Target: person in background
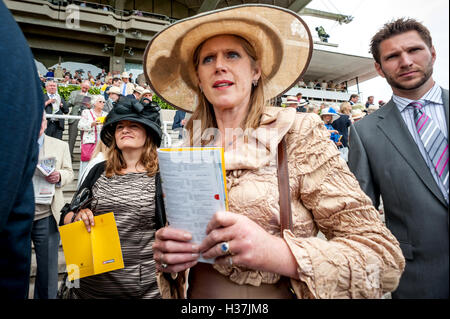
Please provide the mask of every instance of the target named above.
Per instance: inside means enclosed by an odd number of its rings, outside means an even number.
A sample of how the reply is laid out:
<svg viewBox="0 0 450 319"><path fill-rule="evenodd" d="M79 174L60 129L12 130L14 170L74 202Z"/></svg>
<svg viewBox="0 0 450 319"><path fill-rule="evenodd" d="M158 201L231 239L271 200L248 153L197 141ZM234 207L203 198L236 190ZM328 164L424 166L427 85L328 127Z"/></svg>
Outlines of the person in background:
<svg viewBox="0 0 450 319"><path fill-rule="evenodd" d="M86 80L80 84L81 89L76 91L72 91L69 97L67 105L71 108L70 115L80 116L84 109L90 107L90 100L91 94L88 92L91 86L90 81ZM73 160L74 149L75 143L79 133L78 130L78 124L79 120L75 119L68 119L69 127L69 149Z"/></svg>
<svg viewBox="0 0 450 319"><path fill-rule="evenodd" d="M185 127L188 133L184 146L215 146L224 148L226 178L229 211L214 212L205 231L206 237L201 243L192 243L192 234L169 225L156 231L153 248L161 294L166 298L380 298L385 292L395 290L404 267L404 259L398 242L380 220L377 212L348 169L319 117L313 114L297 113L294 108L266 107L266 103L293 86L304 71L313 48L306 24L293 12L274 6L242 5L208 12L176 22L156 35L147 46L146 74L157 95L180 108L194 112ZM287 162L289 167L293 229L281 231L277 168L277 144L283 139L286 143ZM214 264L198 262L199 255L214 260ZM329 240L316 237L319 228ZM296 32L291 32L291 25L296 25ZM284 49L279 53L280 42Z"/></svg>
<svg viewBox="0 0 450 319"><path fill-rule="evenodd" d="M105 103L104 97L101 95L94 95L91 102L93 106L91 108L83 110L82 114L78 124L78 128L81 132L81 158L79 172L80 177L82 175L84 170L91 158L95 146L100 139L100 133L103 126L103 122L101 118L105 118L108 113L103 110Z"/></svg>
<svg viewBox="0 0 450 319"><path fill-rule="evenodd" d="M109 113L113 108L115 104L121 97L122 96L120 88L114 85L111 87L110 87L106 93L108 93L108 98L105 104L103 111L106 111L104 112Z"/></svg>
<svg viewBox="0 0 450 319"><path fill-rule="evenodd" d="M134 89L134 86L131 82L130 84L129 77L130 77L129 73L125 72L124 71L121 75L121 78L122 82L120 87L121 93L124 97L125 96L132 94Z"/></svg>
<svg viewBox="0 0 450 319"><path fill-rule="evenodd" d="M366 111L369 107L369 106L374 105L374 96L369 96L365 104Z"/></svg>
<svg viewBox="0 0 450 319"><path fill-rule="evenodd" d="M298 104L298 105L296 109L297 112L307 112L309 103L307 100L301 99L300 103L299 101Z"/></svg>
<svg viewBox="0 0 450 319"><path fill-rule="evenodd" d="M47 92L44 96L44 109L46 114L62 115L69 113L69 108L66 103L63 97L61 97L57 91L57 84L55 81L51 80L46 82L46 88ZM49 118L47 128L45 134L52 137L62 140L62 137L65 126L65 120L63 119Z"/></svg>
<svg viewBox="0 0 450 319"><path fill-rule="evenodd" d="M335 143L336 147L338 147L342 146L342 142L341 141L342 135L340 135L338 130L335 129L332 125L336 120L340 118L340 116L332 107L322 109L320 116L325 126L330 133L330 139Z"/></svg>
<svg viewBox="0 0 450 319"><path fill-rule="evenodd" d="M343 102L340 107L339 118L333 121L332 125L339 133L342 137L341 139L342 145L338 146L342 158L346 161L348 160L348 137L349 129L352 123L351 118L351 105L347 102Z"/></svg>
<svg viewBox="0 0 450 319"><path fill-rule="evenodd" d="M160 145L162 133L159 121L159 114L151 105L143 106L138 101L125 98L120 100L107 117L101 132L101 139L108 148L105 154L106 160L94 166L81 184L75 196L85 189L89 189L91 196L91 205L75 214L66 208L61 215L60 226L82 220L88 232L95 228L94 215L112 211L117 225L125 268L120 269L80 279L79 288L69 290L69 299L138 299L161 298L155 274L156 270L152 247L155 237L155 231L166 224L160 176L158 170L158 162L156 150Z"/></svg>
<svg viewBox="0 0 450 319"><path fill-rule="evenodd" d="M298 105L299 103L296 97L294 96L288 96L286 99L285 106L289 108L293 108L297 110Z"/></svg>
<svg viewBox="0 0 450 319"><path fill-rule="evenodd" d="M362 110L358 108L359 109L353 109L351 113L351 118L353 123L358 121L362 119L365 115L366 117L366 113L362 111Z"/></svg>
<svg viewBox="0 0 450 319"><path fill-rule="evenodd" d="M429 30L415 19L397 19L386 23L371 39L371 52L375 61L374 66L379 75L384 78L391 87L393 92L392 99L376 112L362 119L352 126L350 131L349 166L365 192L377 208L382 198L386 223L398 240L406 260L406 268L397 290L392 293L392 298L430 298L449 299L449 228L448 139L449 117L449 92L435 82L432 76L434 63L437 55Z"/></svg>
<svg viewBox="0 0 450 319"><path fill-rule="evenodd" d="M313 103L312 103L310 104L309 104L307 112L310 113L314 113L318 115L319 115L320 111L320 107L317 105Z"/></svg>
<svg viewBox="0 0 450 319"><path fill-rule="evenodd" d="M105 100L107 101L109 97L108 92L111 87L114 86L118 87L120 89L122 82L120 78L118 77L114 77L113 79L112 77L111 83L110 85L106 87L104 94Z"/></svg>
<svg viewBox="0 0 450 319"><path fill-rule="evenodd" d="M145 89L142 93L142 97L146 98L150 100L152 100L153 96L153 92L151 90L147 89Z"/></svg>
<svg viewBox="0 0 450 319"><path fill-rule="evenodd" d="M127 95L127 97L133 99L138 100L140 99L142 94L144 90L144 88L138 85L135 85L133 92L133 94Z"/></svg>
<svg viewBox="0 0 450 319"><path fill-rule="evenodd" d="M53 172L45 177L37 167L34 174L33 181L35 189L40 189L38 185L44 181L51 184L55 184L55 192L52 198L48 201L42 201L35 197L35 212L31 235L31 241L33 242L36 256L36 274L34 288L34 299L56 299L58 287L58 251L60 239L59 233L57 225L60 217L60 211L64 204L63 187L68 184L73 180L74 176L69 148L67 143L58 139L48 136L44 133L47 127L47 121L44 114L42 118L42 122L38 140L39 150L39 161L53 157L55 160L55 168Z"/></svg>
<svg viewBox="0 0 450 319"><path fill-rule="evenodd" d="M108 76L105 77L105 80L103 84L100 89L101 95L102 93L107 101L108 97L106 94L107 89L112 85L112 77L108 75Z"/></svg>
<svg viewBox="0 0 450 319"><path fill-rule="evenodd" d="M42 121L44 101L41 82L39 78L32 52L21 30L3 1L0 1L0 70L14 77L13 82L10 77L0 77L1 96L0 103L0 152L1 156L0 164L0 299L5 304L11 299L25 299L28 295L30 276L31 252L31 232L35 208L32 179L38 158L38 146L37 141Z"/></svg>
<svg viewBox="0 0 450 319"><path fill-rule="evenodd" d="M185 116L186 116L186 112L181 110L177 110L175 113L174 119L173 122L172 129L179 132L178 139L182 139L182 135L183 129L186 123Z"/></svg>
<svg viewBox="0 0 450 319"><path fill-rule="evenodd" d="M97 164L104 161L105 160L105 156L107 149L106 145L100 139L97 143L92 153L91 159L84 169L82 174L80 174L77 183L77 190L79 190L80 185L81 185L86 177L89 173L92 168Z"/></svg>
<svg viewBox="0 0 450 319"><path fill-rule="evenodd" d="M53 79L55 77L54 74L54 69L49 69L45 76L45 78L49 79Z"/></svg>
<svg viewBox="0 0 450 319"><path fill-rule="evenodd" d="M359 99L359 95L357 94L351 94L350 99L349 97L349 102L352 106L356 104L357 102L358 104Z"/></svg>
<svg viewBox="0 0 450 319"><path fill-rule="evenodd" d="M308 111L308 107L309 103L307 100L303 99L302 98L302 93L300 92L296 94L297 102L298 100L297 112L306 112Z"/></svg>

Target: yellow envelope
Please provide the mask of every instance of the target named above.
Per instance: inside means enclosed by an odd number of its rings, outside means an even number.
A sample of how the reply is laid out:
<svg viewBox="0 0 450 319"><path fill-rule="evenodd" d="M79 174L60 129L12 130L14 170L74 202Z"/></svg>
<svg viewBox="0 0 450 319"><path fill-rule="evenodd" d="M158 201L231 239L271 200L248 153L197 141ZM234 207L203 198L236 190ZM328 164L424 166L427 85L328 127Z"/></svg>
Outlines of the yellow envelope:
<svg viewBox="0 0 450 319"><path fill-rule="evenodd" d="M113 213L112 212L94 217L94 224L89 234L87 231L83 221L76 222L59 227L69 280L73 280L110 271L118 269L124 268L123 257L118 232Z"/></svg>

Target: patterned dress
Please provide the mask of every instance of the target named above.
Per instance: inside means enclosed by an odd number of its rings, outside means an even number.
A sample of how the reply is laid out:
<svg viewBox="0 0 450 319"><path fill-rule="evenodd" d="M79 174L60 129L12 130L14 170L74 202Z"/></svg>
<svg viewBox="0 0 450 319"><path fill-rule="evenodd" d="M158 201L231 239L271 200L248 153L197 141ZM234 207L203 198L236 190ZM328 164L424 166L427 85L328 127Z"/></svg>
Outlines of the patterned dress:
<svg viewBox="0 0 450 319"><path fill-rule="evenodd" d="M103 173L92 188L93 195L97 202L93 210L105 212L110 211L114 213L120 239L125 268L80 279L80 287L76 289L71 289L71 297L76 299L115 298L131 299L146 298L161 298L157 284L153 256L152 245L155 239L156 228L155 223L155 177L149 177L144 173L130 173L120 176L116 175L109 179Z"/></svg>

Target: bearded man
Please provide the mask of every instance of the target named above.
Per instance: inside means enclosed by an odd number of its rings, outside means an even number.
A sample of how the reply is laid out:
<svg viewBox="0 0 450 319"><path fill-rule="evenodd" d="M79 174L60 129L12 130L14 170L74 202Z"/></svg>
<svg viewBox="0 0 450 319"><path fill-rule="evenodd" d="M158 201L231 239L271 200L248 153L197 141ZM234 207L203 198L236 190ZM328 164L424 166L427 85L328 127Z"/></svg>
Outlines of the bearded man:
<svg viewBox="0 0 450 319"><path fill-rule="evenodd" d="M442 88L432 79L433 67L436 57L436 52L428 29L414 19L399 19L385 25L372 39L371 50L378 74L386 79L393 91L393 98L380 109L360 120L351 127L349 139L349 167L358 180L362 188L372 200L374 205L378 208L381 196L385 213L386 225L397 238L406 260L406 267L397 290L391 294L393 298L449 298L449 234L448 195L449 191L448 168L448 143L449 101L448 90Z"/></svg>

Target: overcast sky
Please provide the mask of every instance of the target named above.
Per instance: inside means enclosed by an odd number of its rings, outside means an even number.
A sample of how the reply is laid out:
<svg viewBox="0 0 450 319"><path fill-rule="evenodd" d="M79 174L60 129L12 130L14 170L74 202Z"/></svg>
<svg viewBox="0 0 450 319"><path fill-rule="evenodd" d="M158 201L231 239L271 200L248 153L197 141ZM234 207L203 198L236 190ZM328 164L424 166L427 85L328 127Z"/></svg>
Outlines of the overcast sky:
<svg viewBox="0 0 450 319"><path fill-rule="evenodd" d="M371 56L368 52L371 37L381 28L383 24L395 18L406 17L414 18L421 22L430 30L437 53L433 76L434 80L444 88L449 89L449 0L313 0L306 8L310 8L354 16L352 23L340 25L335 21L303 16L310 28L313 36L318 35L314 29L317 26L322 25L330 36L329 42L339 44L338 51L340 52L365 56ZM359 86L365 103L368 95L375 95L375 101L381 100L388 101L392 95L392 91L384 79L379 77L362 83ZM356 86L351 88L356 90Z"/></svg>

